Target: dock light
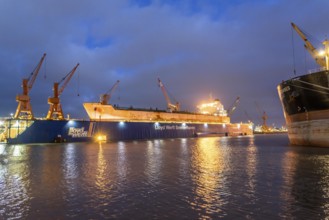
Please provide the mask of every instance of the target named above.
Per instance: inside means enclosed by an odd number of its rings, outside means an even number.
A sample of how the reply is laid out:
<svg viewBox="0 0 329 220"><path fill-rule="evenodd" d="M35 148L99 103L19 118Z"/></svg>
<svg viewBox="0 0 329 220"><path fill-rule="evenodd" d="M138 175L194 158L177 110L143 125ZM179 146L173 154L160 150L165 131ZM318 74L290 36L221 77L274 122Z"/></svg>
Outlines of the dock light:
<svg viewBox="0 0 329 220"><path fill-rule="evenodd" d="M182 127L186 127L186 123L182 123Z"/></svg>
<svg viewBox="0 0 329 220"><path fill-rule="evenodd" d="M226 124L223 124L223 128L226 128Z"/></svg>
<svg viewBox="0 0 329 220"><path fill-rule="evenodd" d="M74 121L73 120L69 120L68 123L69 125L73 125L74 123Z"/></svg>
<svg viewBox="0 0 329 220"><path fill-rule="evenodd" d="M120 121L119 124L120 127L124 127L125 123L126 122Z"/></svg>
<svg viewBox="0 0 329 220"><path fill-rule="evenodd" d="M159 122L155 122L154 124L155 126L159 126Z"/></svg>
<svg viewBox="0 0 329 220"><path fill-rule="evenodd" d="M206 124L205 122L204 127L207 128L208 126L207 122Z"/></svg>
<svg viewBox="0 0 329 220"><path fill-rule="evenodd" d="M107 139L106 135L100 134L96 136L96 140L99 142L106 142L107 140Z"/></svg>

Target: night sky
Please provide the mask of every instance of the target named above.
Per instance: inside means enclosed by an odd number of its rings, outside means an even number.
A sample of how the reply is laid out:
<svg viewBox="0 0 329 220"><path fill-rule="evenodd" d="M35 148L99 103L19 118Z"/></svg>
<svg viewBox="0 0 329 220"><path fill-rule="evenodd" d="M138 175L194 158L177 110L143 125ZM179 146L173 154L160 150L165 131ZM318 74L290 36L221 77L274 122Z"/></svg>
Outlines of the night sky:
<svg viewBox="0 0 329 220"><path fill-rule="evenodd" d="M69 114L75 118L87 118L82 102L99 102L99 95L107 91L119 79L120 83L109 103L126 106L166 109L166 101L157 83L158 76L175 99L181 103L182 110L195 111L198 104L203 100L209 99L210 94L221 101L227 110L239 95L241 101L230 119L234 122L251 120L256 124L260 124L263 110L268 114L268 125L283 126L284 122L283 114L276 88L280 82L294 76L294 67L297 75L305 74L309 70L318 67L304 48L302 40L291 28L292 21L312 36L313 44L318 48L329 33L329 0L257 0L253 1L233 0L154 0L110 0L85 1L77 0L64 1L52 0L48 1L40 0L19 1L15 0L0 0L0 75L0 117L7 117L17 109L16 95L22 92L21 85L22 78L27 78L39 61L44 52L48 54L30 93L33 111L36 117L46 116L48 109L47 98L52 95L52 83L60 81L77 63L81 64L61 96L64 115Z"/></svg>

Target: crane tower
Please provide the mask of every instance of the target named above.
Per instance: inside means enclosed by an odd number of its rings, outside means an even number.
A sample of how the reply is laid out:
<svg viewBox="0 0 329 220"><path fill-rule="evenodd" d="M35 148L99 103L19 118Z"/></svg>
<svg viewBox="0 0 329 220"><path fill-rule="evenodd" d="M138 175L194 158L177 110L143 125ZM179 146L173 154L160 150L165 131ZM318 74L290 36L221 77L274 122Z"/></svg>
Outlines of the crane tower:
<svg viewBox="0 0 329 220"><path fill-rule="evenodd" d="M22 94L16 96L16 100L18 103L18 105L14 118L20 118L33 119L34 117L30 101L29 93L32 88L40 69L44 60L46 56L46 53L44 53L41 59L35 69L30 75L29 78L25 78L22 80L22 84L23 92Z"/></svg>
<svg viewBox="0 0 329 220"><path fill-rule="evenodd" d="M48 98L48 103L50 106L48 113L46 118L49 120L52 119L64 120L64 115L62 109L62 108L59 97L62 93L63 91L66 87L68 83L74 74L76 70L79 65L79 63L59 82L55 82L53 86L53 97ZM59 90L58 88L62 82L63 84Z"/></svg>

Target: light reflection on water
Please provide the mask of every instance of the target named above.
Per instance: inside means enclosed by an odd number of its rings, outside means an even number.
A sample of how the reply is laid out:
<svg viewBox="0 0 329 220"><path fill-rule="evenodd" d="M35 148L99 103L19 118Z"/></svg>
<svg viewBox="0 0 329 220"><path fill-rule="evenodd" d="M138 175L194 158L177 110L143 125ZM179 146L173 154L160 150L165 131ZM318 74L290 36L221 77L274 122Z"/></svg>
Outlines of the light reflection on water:
<svg viewBox="0 0 329 220"><path fill-rule="evenodd" d="M227 185L226 178L223 174L223 170L225 169L225 161L224 157L229 156L223 147L218 147L218 139L204 138L197 140L196 145L192 153L192 179L195 185L194 199L191 203L192 207L198 211L205 210L205 215L215 213L221 214L221 207L226 203L226 199L221 198L225 196L225 192L227 192ZM218 204L215 206L212 204Z"/></svg>
<svg viewBox="0 0 329 220"><path fill-rule="evenodd" d="M286 135L265 135L265 136L177 139L106 143L31 145L0 145L0 219L101 219L108 218L131 219L160 219L164 218L183 219L214 219L218 218L241 219L300 219L322 219L329 218L329 148L290 147Z"/></svg>
<svg viewBox="0 0 329 220"><path fill-rule="evenodd" d="M161 172L162 158L162 140L155 140L153 141L149 141L147 142L147 146L145 170L145 175L147 176L149 184L157 185L159 181Z"/></svg>
<svg viewBox="0 0 329 220"><path fill-rule="evenodd" d="M18 219L28 215L30 208L30 200L32 199L30 193L30 180L26 177L30 175L29 164L25 162L29 159L29 151L23 146L16 145L8 147L4 147L4 145L1 145L0 168L0 191L1 195L0 204L0 217L4 215L14 219Z"/></svg>

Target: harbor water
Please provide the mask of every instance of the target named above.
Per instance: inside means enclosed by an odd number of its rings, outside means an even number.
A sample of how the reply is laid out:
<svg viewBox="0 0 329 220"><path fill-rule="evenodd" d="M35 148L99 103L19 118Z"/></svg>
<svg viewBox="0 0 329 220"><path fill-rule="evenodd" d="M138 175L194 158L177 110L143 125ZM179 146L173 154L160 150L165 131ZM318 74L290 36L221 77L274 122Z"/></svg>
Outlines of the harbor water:
<svg viewBox="0 0 329 220"><path fill-rule="evenodd" d="M302 147L290 146L286 134L276 134L235 137L218 137L154 140L101 143L80 143L21 145L0 145L0 219L221 219L329 219L329 148Z"/></svg>

